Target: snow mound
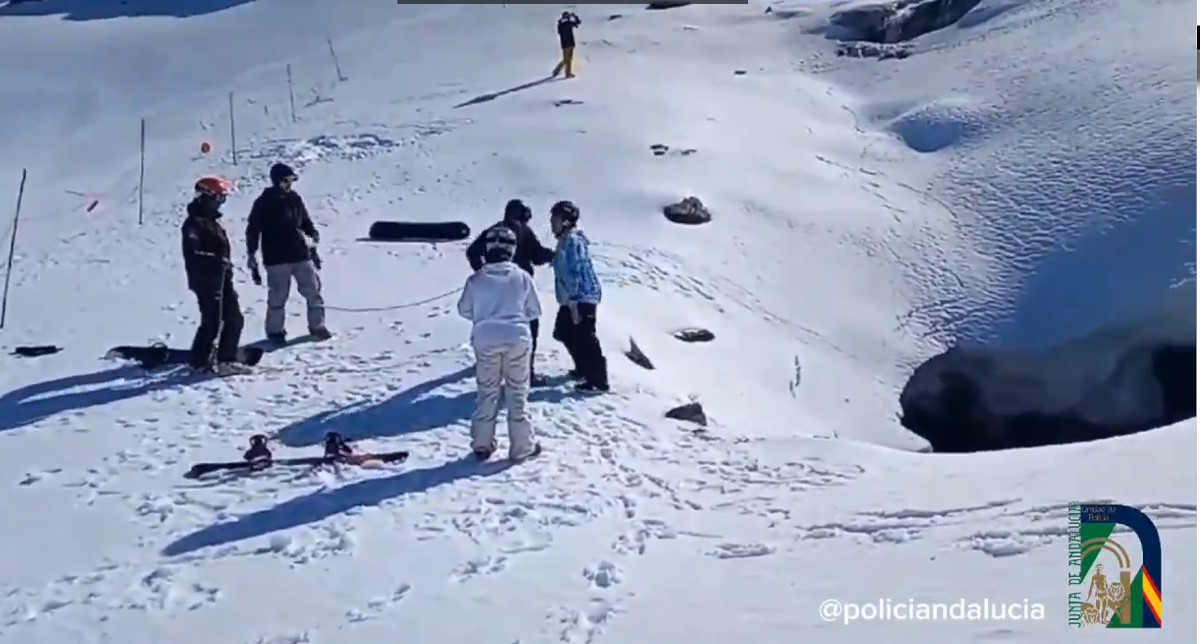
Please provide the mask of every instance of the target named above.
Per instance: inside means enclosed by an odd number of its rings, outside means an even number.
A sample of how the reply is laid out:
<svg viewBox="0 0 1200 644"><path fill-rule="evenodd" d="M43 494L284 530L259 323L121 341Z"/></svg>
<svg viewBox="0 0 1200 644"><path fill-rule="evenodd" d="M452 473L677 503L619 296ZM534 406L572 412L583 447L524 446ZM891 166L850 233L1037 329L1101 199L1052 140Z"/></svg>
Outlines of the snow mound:
<svg viewBox="0 0 1200 644"><path fill-rule="evenodd" d="M1120 324L1107 326L1077 339L1040 352L954 347L919 366L901 393L902 424L928 440L936 452L968 452L1081 442L1139 432L1196 417L1196 295L1194 286L1174 289L1168 302L1158 310Z"/></svg>
<svg viewBox="0 0 1200 644"><path fill-rule="evenodd" d="M287 140L270 143L254 150L248 155L250 159L268 162L281 161L299 168L318 161L351 160L360 160L387 153L404 145L403 141L398 141L379 134L368 133L345 135L320 135L301 140Z"/></svg>
<svg viewBox="0 0 1200 644"><path fill-rule="evenodd" d="M979 107L971 104L968 98L946 98L917 106L903 113L888 124L885 129L895 134L912 150L922 153L931 153L962 144L985 131L982 123L986 118Z"/></svg>
<svg viewBox="0 0 1200 644"><path fill-rule="evenodd" d="M1182 9L1183 2L1150 3L1132 20L1120 45L1097 49L1091 35L1109 28L1113 14L1127 6L1113 0L1094 3L984 0L961 22L908 44L914 51L902 64L869 64L843 58L826 73L863 96L855 107L861 123L885 134L889 144L898 136L908 149L900 153L876 143L866 152L906 176L914 190L929 197L928 213L948 212L969 244L945 251L962 283L914 306L911 319L935 330L942 348L966 343L1041 350L1152 307L1172 285L1195 276L1196 226L1195 108L1188 85L1193 69L1175 61L1187 35L1169 29Z"/></svg>

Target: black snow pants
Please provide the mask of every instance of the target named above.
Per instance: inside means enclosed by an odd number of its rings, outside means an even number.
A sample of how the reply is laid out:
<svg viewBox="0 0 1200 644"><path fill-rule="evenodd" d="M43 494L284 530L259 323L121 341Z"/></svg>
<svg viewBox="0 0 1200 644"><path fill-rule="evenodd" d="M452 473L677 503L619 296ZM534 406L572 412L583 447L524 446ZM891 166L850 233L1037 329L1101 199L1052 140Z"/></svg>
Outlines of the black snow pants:
<svg viewBox="0 0 1200 644"><path fill-rule="evenodd" d="M534 366L540 328L540 322L537 318L530 321L530 329L532 337L532 345L530 355L530 365L531 383L536 373L536 370Z"/></svg>
<svg viewBox="0 0 1200 644"><path fill-rule="evenodd" d="M244 323L237 294L231 277L227 277L220 286L214 285L210 288L194 289L200 313L200 324L194 337L190 352L189 365L199 368L210 366L212 362L213 344L217 344L216 363L237 362L239 344Z"/></svg>
<svg viewBox="0 0 1200 644"><path fill-rule="evenodd" d="M579 303L577 307L581 321L577 325L572 319L569 307L561 306L557 312L553 337L563 344L573 360L575 370L587 384L604 387L608 386L607 362L596 334L596 322L597 308L595 304Z"/></svg>

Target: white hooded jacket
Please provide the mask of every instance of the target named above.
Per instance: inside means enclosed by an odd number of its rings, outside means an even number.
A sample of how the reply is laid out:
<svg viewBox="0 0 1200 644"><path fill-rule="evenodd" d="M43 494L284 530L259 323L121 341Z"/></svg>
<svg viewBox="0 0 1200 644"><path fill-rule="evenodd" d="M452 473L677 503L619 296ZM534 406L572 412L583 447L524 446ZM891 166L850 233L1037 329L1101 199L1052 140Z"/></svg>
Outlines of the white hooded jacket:
<svg viewBox="0 0 1200 644"><path fill-rule="evenodd" d="M487 263L467 279L457 306L459 314L473 323L471 342L476 349L489 348L520 342L532 342L529 321L540 318L542 312L533 277L512 262Z"/></svg>

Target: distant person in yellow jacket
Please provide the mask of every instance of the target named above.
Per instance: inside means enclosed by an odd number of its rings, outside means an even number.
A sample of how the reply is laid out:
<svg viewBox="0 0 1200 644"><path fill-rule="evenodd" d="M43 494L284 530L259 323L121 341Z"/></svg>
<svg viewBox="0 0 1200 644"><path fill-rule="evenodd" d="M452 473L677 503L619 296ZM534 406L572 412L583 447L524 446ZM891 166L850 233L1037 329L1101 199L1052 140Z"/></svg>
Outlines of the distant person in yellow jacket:
<svg viewBox="0 0 1200 644"><path fill-rule="evenodd" d="M552 72L552 77L557 77L560 73L565 72L565 78L574 78L573 66L574 50L576 45L574 31L581 25L581 21L577 15L569 11L563 11L557 23L557 32L559 37L562 54L561 60Z"/></svg>

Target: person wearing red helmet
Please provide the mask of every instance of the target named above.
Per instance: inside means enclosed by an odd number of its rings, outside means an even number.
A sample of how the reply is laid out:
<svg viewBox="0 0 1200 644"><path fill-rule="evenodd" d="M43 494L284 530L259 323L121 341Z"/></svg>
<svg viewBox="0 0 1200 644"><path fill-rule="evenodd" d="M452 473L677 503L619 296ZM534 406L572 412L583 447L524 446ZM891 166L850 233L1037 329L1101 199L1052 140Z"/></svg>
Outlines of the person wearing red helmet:
<svg viewBox="0 0 1200 644"><path fill-rule="evenodd" d="M250 369L238 362L238 349L244 322L237 293L233 283L230 241L219 220L222 216L220 209L230 191L229 183L215 177L203 177L195 183L195 196L186 209L187 215L181 227L183 256L188 286L197 298L200 320L190 351L189 363L193 368L223 375L246 372Z"/></svg>

